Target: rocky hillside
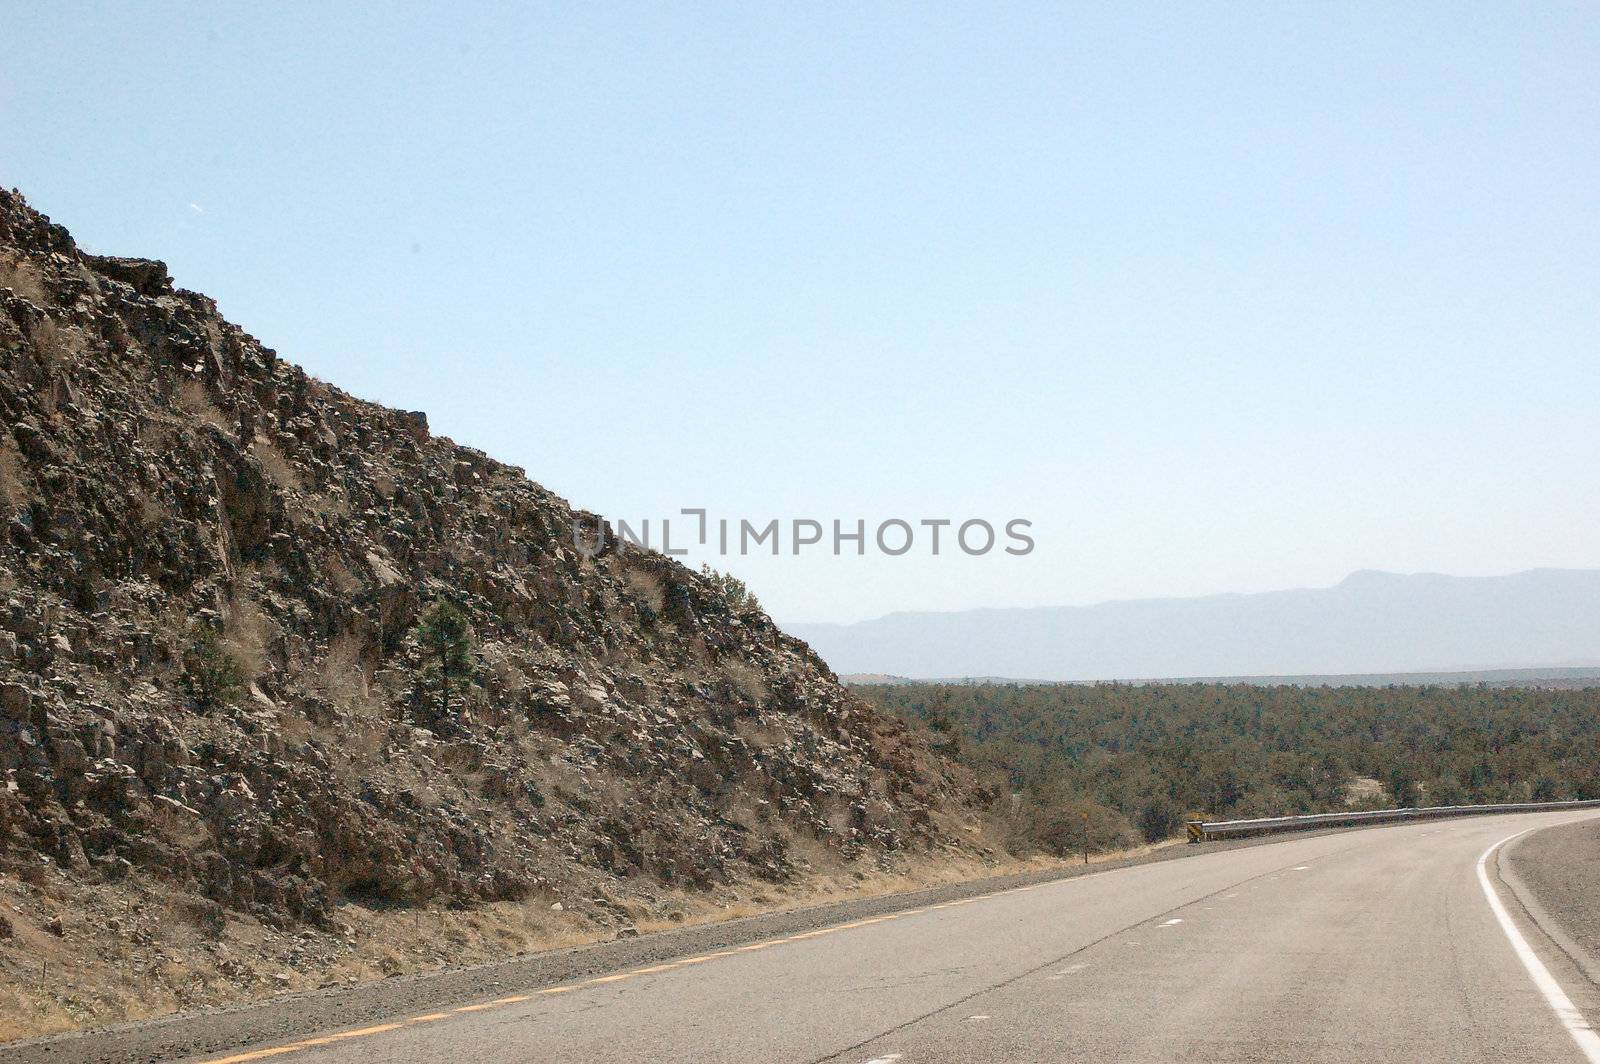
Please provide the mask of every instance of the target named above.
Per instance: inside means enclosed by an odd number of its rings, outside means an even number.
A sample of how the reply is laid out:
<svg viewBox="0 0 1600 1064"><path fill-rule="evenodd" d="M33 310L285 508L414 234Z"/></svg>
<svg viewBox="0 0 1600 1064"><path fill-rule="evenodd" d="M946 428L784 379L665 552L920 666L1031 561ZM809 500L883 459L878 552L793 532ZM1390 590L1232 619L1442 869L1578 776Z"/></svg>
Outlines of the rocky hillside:
<svg viewBox="0 0 1600 1064"><path fill-rule="evenodd" d="M821 864L873 868L904 854L953 848L968 814L971 784L900 726L846 693L822 661L723 585L657 554L611 545L591 557L573 546L571 508L513 468L429 432L426 417L362 402L310 376L219 316L211 299L175 287L161 262L90 255L13 192L0 197L0 874L33 890L128 891L128 923L139 924L137 900L161 894L224 940L232 923L327 930L344 908L519 901L603 926L631 919L620 899L792 879ZM418 641L418 619L442 603L466 617L468 666L445 698ZM0 971L23 963L4 954L32 932L25 893L0 923Z"/></svg>

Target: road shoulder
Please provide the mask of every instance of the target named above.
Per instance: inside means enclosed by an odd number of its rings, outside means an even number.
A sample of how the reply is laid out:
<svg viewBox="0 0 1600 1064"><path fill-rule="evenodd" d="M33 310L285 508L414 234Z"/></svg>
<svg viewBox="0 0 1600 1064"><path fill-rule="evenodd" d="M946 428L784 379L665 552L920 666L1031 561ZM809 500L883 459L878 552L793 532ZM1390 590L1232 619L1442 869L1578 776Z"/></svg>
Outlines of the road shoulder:
<svg viewBox="0 0 1600 1064"><path fill-rule="evenodd" d="M1500 877L1525 912L1551 942L1560 949L1591 984L1600 988L1600 818L1537 830L1509 844L1499 864Z"/></svg>

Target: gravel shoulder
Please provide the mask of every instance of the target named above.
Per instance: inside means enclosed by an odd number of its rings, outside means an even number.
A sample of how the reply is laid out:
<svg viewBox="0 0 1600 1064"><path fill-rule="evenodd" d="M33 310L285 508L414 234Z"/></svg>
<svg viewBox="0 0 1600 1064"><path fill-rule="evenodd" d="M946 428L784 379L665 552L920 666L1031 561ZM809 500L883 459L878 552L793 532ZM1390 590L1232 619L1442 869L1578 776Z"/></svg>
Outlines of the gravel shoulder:
<svg viewBox="0 0 1600 1064"><path fill-rule="evenodd" d="M1600 818L1535 831L1510 845L1500 866L1502 875L1539 927L1573 960L1590 980L1600 986Z"/></svg>

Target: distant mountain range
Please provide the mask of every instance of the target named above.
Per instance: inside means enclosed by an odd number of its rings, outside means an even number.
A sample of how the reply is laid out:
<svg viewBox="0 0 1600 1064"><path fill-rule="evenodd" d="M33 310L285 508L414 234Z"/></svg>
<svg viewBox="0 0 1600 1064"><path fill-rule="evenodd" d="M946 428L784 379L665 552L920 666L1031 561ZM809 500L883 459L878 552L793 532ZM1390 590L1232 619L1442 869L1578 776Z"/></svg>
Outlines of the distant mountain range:
<svg viewBox="0 0 1600 1064"><path fill-rule="evenodd" d="M1358 674L1385 677L1401 673L1471 673L1600 665L1600 570L1539 569L1504 576L1475 577L1359 571L1331 588L1111 602L1089 606L897 613L855 624L788 624L784 629L810 643L837 672L883 677L1015 677L1042 680L1151 679L1169 677L1252 677L1302 681Z"/></svg>

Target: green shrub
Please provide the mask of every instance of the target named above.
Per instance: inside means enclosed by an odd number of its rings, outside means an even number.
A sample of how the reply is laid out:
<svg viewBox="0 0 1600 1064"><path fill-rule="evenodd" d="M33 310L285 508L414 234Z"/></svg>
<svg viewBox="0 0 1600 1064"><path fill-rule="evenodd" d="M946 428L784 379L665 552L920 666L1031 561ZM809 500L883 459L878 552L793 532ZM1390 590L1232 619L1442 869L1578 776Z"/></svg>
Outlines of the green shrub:
<svg viewBox="0 0 1600 1064"><path fill-rule="evenodd" d="M204 710L213 710L237 701L244 685L243 671L223 646L217 633L208 625L197 622L190 628L190 643L183 660L183 683L198 707Z"/></svg>
<svg viewBox="0 0 1600 1064"><path fill-rule="evenodd" d="M760 604L744 582L730 573L723 573L704 563L700 571L705 580L709 582L716 595L732 613L741 614L761 610Z"/></svg>

